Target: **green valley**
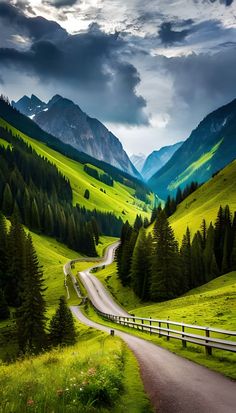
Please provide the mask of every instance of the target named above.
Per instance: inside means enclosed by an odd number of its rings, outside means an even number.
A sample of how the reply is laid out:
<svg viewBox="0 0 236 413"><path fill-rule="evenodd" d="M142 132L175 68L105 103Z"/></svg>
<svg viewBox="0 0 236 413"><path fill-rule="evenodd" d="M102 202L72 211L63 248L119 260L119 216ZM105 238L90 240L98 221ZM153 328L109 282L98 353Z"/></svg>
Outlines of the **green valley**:
<svg viewBox="0 0 236 413"><path fill-rule="evenodd" d="M61 173L70 180L71 185L73 192L73 201L74 205L78 204L85 207L90 210L95 209L107 212L114 212L123 219L127 219L133 222L137 214L138 213L144 216L148 216L148 212L144 212L146 210L150 212L153 205L154 199L152 195L149 196L149 204L145 207L145 203L135 197L135 190L118 182L114 182L114 186L112 187L98 181L89 175L84 170L84 165L69 158L50 148L43 143L36 140L24 134L2 119L0 117L0 126L7 128L13 132L17 136L19 136L32 146L38 154L47 159L56 166ZM86 189L88 189L90 194L89 199L85 199L84 194Z"/></svg>

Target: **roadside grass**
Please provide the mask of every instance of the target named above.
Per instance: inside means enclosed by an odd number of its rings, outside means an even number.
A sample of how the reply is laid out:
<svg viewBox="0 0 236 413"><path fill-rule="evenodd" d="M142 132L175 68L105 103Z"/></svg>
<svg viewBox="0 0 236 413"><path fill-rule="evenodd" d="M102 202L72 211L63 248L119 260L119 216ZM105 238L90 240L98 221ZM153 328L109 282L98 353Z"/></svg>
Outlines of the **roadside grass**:
<svg viewBox="0 0 236 413"><path fill-rule="evenodd" d="M62 349L58 348L36 357L29 357L9 365L1 365L0 376L1 393L0 398L0 413L22 413L30 411L43 413L54 412L60 413L87 412L91 413L99 412L104 413L109 412L122 413L126 411L130 413L136 413L151 412L150 404L144 391L137 363L131 352L119 338L110 336L93 329L79 325L80 336L76 345Z"/></svg>
<svg viewBox="0 0 236 413"><path fill-rule="evenodd" d="M64 174L70 181L73 192L73 200L74 206L77 202L81 206L83 206L90 210L95 208L100 211L111 212L119 216L124 220L134 221L137 214L141 214L144 217L149 217L151 210L151 204L145 207L145 203L134 197L135 190L118 182L114 181L114 186L112 187L105 184L88 175L84 170L84 165L72 160L48 147L44 144L35 140L19 131L2 119L0 117L0 125L9 129L15 134L19 136L32 146L35 151L40 155L44 157L57 166L58 170ZM84 193L87 188L90 193L89 199L84 198ZM153 205L154 200L154 196L150 195L150 201ZM148 212L143 211L144 207L148 209ZM105 194L101 189L105 190Z"/></svg>
<svg viewBox="0 0 236 413"><path fill-rule="evenodd" d="M159 337L156 335L151 335L147 332L141 332L141 324L139 330L122 326L106 320L99 316L95 311L91 305L86 305L82 308L84 313L87 317L100 324L108 326L112 329L116 329L136 336L142 338L168 350L180 356L190 360L222 374L232 379L236 380L236 354L224 351L213 349L213 353L212 356L206 355L205 352L204 347L192 344L188 344L186 349L181 346L181 340L171 339L169 341L164 337Z"/></svg>

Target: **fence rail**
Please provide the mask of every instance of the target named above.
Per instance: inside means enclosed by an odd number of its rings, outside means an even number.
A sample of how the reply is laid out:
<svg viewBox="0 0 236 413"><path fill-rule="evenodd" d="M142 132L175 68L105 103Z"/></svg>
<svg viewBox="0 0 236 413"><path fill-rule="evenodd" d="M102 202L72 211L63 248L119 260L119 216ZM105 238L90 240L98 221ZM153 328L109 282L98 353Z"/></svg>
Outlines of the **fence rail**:
<svg viewBox="0 0 236 413"><path fill-rule="evenodd" d="M227 338L236 337L236 331L232 331L221 329L188 324L166 320L161 320L149 318L144 318L133 316L121 316L105 313L99 310L93 305L97 313L104 318L117 324L152 334L156 334L160 337L166 337L168 341L172 338L173 339L182 340L182 345L185 349L188 343L204 346L207 355L212 355L212 349L218 349L232 352L236 352L236 341ZM211 336L212 333L224 336L228 336L226 339ZM195 334L188 330L196 330L201 332L201 334ZM177 326L178 330L169 326Z"/></svg>
<svg viewBox="0 0 236 413"><path fill-rule="evenodd" d="M156 334L160 337L166 337L168 341L171 339L176 339L181 341L184 348L186 348L188 343L204 346L207 355L212 355L212 349L218 349L232 352L236 352L236 341L231 340L231 338L236 337L236 331L232 331L218 328L201 326L184 323L176 322L170 320L136 317L135 315L123 316L105 313L98 309L90 299L91 303L97 313L102 317L117 324L152 334ZM75 289L79 297L85 302L86 297L83 297L75 278L72 273L71 267L74 263L82 261L101 262L105 259L103 258L80 258L71 261L64 265L64 271L65 277L70 276ZM227 339L211 336L213 335L227 336ZM200 334L195 334L190 330L202 332Z"/></svg>

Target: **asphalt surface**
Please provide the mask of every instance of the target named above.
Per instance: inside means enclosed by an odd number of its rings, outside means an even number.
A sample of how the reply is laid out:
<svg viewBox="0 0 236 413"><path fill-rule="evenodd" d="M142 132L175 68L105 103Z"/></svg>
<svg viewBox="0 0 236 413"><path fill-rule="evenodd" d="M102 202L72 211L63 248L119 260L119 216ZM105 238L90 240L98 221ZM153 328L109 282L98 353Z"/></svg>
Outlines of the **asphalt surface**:
<svg viewBox="0 0 236 413"><path fill-rule="evenodd" d="M139 363L141 374L145 389L150 398L156 412L163 413L236 413L236 382L230 380L223 376L195 363L174 354L150 342L127 333L115 329L115 334L123 339L134 353ZM92 301L101 311L118 315L125 315L127 314L113 299L96 277L87 270L80 273L80 277L88 293L89 297ZM88 319L81 311L78 307L73 306L71 309L74 315L83 323L87 325L103 331L109 332L110 328L94 322ZM104 260L99 266L110 264L113 260L114 255L114 251L117 245L112 245L108 250ZM99 265L94 265L91 269Z"/></svg>

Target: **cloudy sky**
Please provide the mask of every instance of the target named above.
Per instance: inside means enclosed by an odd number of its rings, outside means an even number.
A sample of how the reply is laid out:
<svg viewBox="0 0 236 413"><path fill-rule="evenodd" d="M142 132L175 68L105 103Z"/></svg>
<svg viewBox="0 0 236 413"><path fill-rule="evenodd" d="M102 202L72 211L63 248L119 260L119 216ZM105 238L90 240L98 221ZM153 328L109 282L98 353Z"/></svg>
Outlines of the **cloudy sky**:
<svg viewBox="0 0 236 413"><path fill-rule="evenodd" d="M149 153L153 150L187 138L192 130L206 114L236 97L236 0L57 0L0 0L0 91L14 100L25 94L34 93L44 100L50 99L54 94L58 93L73 100L90 115L96 117L102 121L119 137L128 153Z"/></svg>

